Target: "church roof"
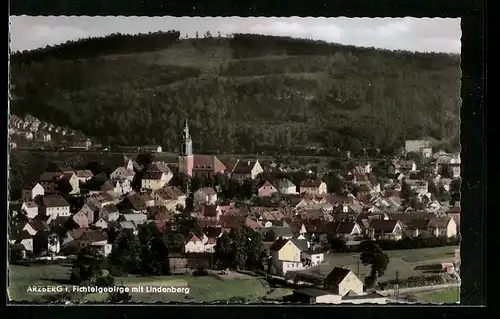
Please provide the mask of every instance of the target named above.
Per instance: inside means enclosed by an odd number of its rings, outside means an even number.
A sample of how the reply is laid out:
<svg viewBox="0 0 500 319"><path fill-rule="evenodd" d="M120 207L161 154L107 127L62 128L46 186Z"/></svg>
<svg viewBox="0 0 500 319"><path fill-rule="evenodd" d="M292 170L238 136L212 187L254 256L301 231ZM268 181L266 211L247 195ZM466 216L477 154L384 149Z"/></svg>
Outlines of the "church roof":
<svg viewBox="0 0 500 319"><path fill-rule="evenodd" d="M194 155L193 158L193 170L198 170L198 171L202 170L213 171L225 171L226 167L216 156L212 155Z"/></svg>

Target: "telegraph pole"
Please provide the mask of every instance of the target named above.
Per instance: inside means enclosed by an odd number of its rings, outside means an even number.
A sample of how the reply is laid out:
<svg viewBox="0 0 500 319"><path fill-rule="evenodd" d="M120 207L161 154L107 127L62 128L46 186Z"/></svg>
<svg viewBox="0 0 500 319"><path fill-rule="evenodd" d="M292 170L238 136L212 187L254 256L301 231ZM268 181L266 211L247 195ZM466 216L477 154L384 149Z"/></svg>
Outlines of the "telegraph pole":
<svg viewBox="0 0 500 319"><path fill-rule="evenodd" d="M399 271L396 271L396 282L395 293L396 301L398 304L399 294Z"/></svg>
<svg viewBox="0 0 500 319"><path fill-rule="evenodd" d="M358 257L357 262L357 275L359 279L360 273L360 260Z"/></svg>

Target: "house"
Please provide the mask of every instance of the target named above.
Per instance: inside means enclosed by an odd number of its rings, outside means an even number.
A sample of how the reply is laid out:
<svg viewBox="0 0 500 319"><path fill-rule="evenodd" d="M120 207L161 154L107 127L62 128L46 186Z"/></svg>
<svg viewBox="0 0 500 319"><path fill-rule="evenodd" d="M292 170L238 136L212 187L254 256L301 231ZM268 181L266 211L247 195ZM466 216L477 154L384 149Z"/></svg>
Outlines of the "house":
<svg viewBox="0 0 500 319"><path fill-rule="evenodd" d="M60 251L61 247L59 237L56 232L40 231L33 237L33 251L36 255L45 252L52 255L57 255Z"/></svg>
<svg viewBox="0 0 500 319"><path fill-rule="evenodd" d="M71 195L80 193L79 182L79 180L76 174L72 171L67 171L69 172L63 172L63 173L60 179L60 183L64 184L69 185L69 194Z"/></svg>
<svg viewBox="0 0 500 319"><path fill-rule="evenodd" d="M398 161L393 159L387 167L387 171L389 175L393 175L397 174L401 172L401 167Z"/></svg>
<svg viewBox="0 0 500 319"><path fill-rule="evenodd" d="M73 221L81 228L88 228L89 226L89 221L86 213L80 210L79 212L75 213L72 217Z"/></svg>
<svg viewBox="0 0 500 319"><path fill-rule="evenodd" d="M238 159L231 171L230 170L231 179L235 180L242 181L246 179L254 179L260 174L264 171L258 160L246 160L248 161Z"/></svg>
<svg viewBox="0 0 500 319"><path fill-rule="evenodd" d="M294 233L292 228L290 227L277 226L277 227L272 225L269 227L267 227L269 225L264 225L265 227L261 228L260 232L264 241L274 242L280 238L283 239L290 239L294 237Z"/></svg>
<svg viewBox="0 0 500 319"><path fill-rule="evenodd" d="M216 205L201 205L196 208L195 212L200 214L199 215L199 216L203 216L203 218L210 218L212 219L219 220L222 213L220 206Z"/></svg>
<svg viewBox="0 0 500 319"><path fill-rule="evenodd" d="M164 178L166 183L171 182L169 181L173 178L173 174L171 170L166 163L159 161L157 161L152 163L148 166L147 170L152 172L155 171L164 173L165 177Z"/></svg>
<svg viewBox="0 0 500 319"><path fill-rule="evenodd" d="M428 140L406 140L405 143L405 152L408 153L418 153L422 155L423 155L424 149L426 156L429 151L429 147L430 149L430 153L432 154L431 142Z"/></svg>
<svg viewBox="0 0 500 319"><path fill-rule="evenodd" d="M120 195L125 195L132 191L132 187L130 179L122 178L120 179L115 179L108 182L113 183L113 191Z"/></svg>
<svg viewBox="0 0 500 319"><path fill-rule="evenodd" d="M339 236L358 236L362 235L362 229L360 225L356 222L350 221L339 221L341 222L336 222L335 227L335 233Z"/></svg>
<svg viewBox="0 0 500 319"><path fill-rule="evenodd" d="M162 147L158 145L145 145L141 147L141 151L151 153L161 153L162 151Z"/></svg>
<svg viewBox="0 0 500 319"><path fill-rule="evenodd" d="M100 254L106 258L112 251L112 244L109 243L106 234L101 231L97 230L88 230L84 234L79 240L85 241L92 251L94 251Z"/></svg>
<svg viewBox="0 0 500 319"><path fill-rule="evenodd" d="M126 179L132 182L135 175L135 173L133 169L134 165L133 167L132 161L129 162L131 163L129 167L130 168L124 167L119 167L113 171L110 175L110 179L113 180L122 179Z"/></svg>
<svg viewBox="0 0 500 319"><path fill-rule="evenodd" d="M294 184L289 180L285 178L279 180L274 183L279 193L286 195L295 194L297 194L297 188L295 184Z"/></svg>
<svg viewBox="0 0 500 319"><path fill-rule="evenodd" d="M287 295L282 298L284 302L302 303L309 304L338 304L342 303L342 296L333 293L328 291L312 288L301 288L293 291L293 295Z"/></svg>
<svg viewBox="0 0 500 319"><path fill-rule="evenodd" d="M62 196L58 195L46 195L41 198L42 209L46 216L50 216L54 218L58 216L67 217L65 216L70 216L70 205Z"/></svg>
<svg viewBox="0 0 500 319"><path fill-rule="evenodd" d="M326 277L323 281L324 289L333 293L341 296L345 296L351 292L357 295L363 295L363 282L350 270L345 268L335 267Z"/></svg>
<svg viewBox="0 0 500 319"><path fill-rule="evenodd" d="M176 210L177 206L185 207L186 201L186 195L175 186L166 186L153 192L153 198L156 206L163 206L170 210Z"/></svg>
<svg viewBox="0 0 500 319"><path fill-rule="evenodd" d="M403 230L403 224L398 220L374 219L372 219L369 224L368 232L368 236L372 238L376 238L383 239L381 238L394 239L398 240L402 238Z"/></svg>
<svg viewBox="0 0 500 319"><path fill-rule="evenodd" d="M148 171L143 174L141 181L141 186L143 189L156 190L157 190L165 186L168 182L168 178L166 174L160 171Z"/></svg>
<svg viewBox="0 0 500 319"><path fill-rule="evenodd" d="M107 205L101 208L98 212L98 219L102 219L107 222L110 222L118 220L119 216L119 211L116 205Z"/></svg>
<svg viewBox="0 0 500 319"><path fill-rule="evenodd" d="M366 202L370 200L374 191L373 187L369 183L366 183L359 185L356 190L356 199L361 202Z"/></svg>
<svg viewBox="0 0 500 319"><path fill-rule="evenodd" d="M9 243L12 244L22 245L27 252L33 252L33 237L29 232L24 230L20 232L11 234L9 236Z"/></svg>
<svg viewBox="0 0 500 319"><path fill-rule="evenodd" d="M305 259L304 266L316 266L323 262L324 258L324 254L322 250L307 249L309 250L302 251L301 253L301 257L304 261Z"/></svg>
<svg viewBox="0 0 500 319"><path fill-rule="evenodd" d="M145 198L143 198L140 194L134 193L126 196L117 206L117 207L119 211L135 213L146 213L147 209Z"/></svg>
<svg viewBox="0 0 500 319"><path fill-rule="evenodd" d="M275 274L280 276L284 276L288 271L304 269L304 265L302 260L301 255L302 250L307 250L308 248L307 242L303 240L283 239L279 239L270 247L271 257L271 264L274 269Z"/></svg>
<svg viewBox="0 0 500 319"><path fill-rule="evenodd" d="M88 181L94 176L92 172L89 170L77 170L76 173L77 178L79 182L80 183L84 183Z"/></svg>
<svg viewBox="0 0 500 319"><path fill-rule="evenodd" d="M428 193L428 181L426 180L419 180L405 179L404 182L408 187L418 195L422 196L426 196Z"/></svg>
<svg viewBox="0 0 500 319"><path fill-rule="evenodd" d="M444 237L449 238L456 237L458 232L458 226L454 218L450 217L434 217L429 220L428 229L429 233L437 237Z"/></svg>
<svg viewBox="0 0 500 319"><path fill-rule="evenodd" d="M82 248L88 247L103 254L111 250L111 245L107 246L108 242L106 234L99 230L92 230L81 228L77 228L67 232L62 244L61 251L67 254L74 254L79 252Z"/></svg>
<svg viewBox="0 0 500 319"><path fill-rule="evenodd" d="M37 197L38 196L42 196L46 193L43 187L40 183L30 183L23 188L22 193L22 201L26 202L31 201Z"/></svg>
<svg viewBox="0 0 500 319"><path fill-rule="evenodd" d="M408 172L416 172L417 170L417 166L415 161L411 160L403 160L399 162L401 171Z"/></svg>
<svg viewBox="0 0 500 319"><path fill-rule="evenodd" d="M90 244L91 250L95 251L105 257L107 257L112 251L113 245L103 240L104 241L93 242Z"/></svg>
<svg viewBox="0 0 500 319"><path fill-rule="evenodd" d="M21 212L25 212L26 216L30 219L35 218L38 214L39 211L38 206L35 201L26 201L28 202L24 202L21 207Z"/></svg>
<svg viewBox="0 0 500 319"><path fill-rule="evenodd" d="M206 242L204 243L205 247L205 252L209 252L211 253L215 252L215 245L217 244L217 240L223 233L222 228L218 227L207 227L203 229L204 235L206 239Z"/></svg>
<svg viewBox="0 0 500 319"><path fill-rule="evenodd" d="M92 206L88 204L84 204L80 210L79 209L78 213L81 213L86 216L87 220L88 223L91 224L93 223L96 217L96 213L99 210L92 208Z"/></svg>
<svg viewBox="0 0 500 319"><path fill-rule="evenodd" d="M107 205L113 204L117 202L117 198L116 198L114 193L109 191L100 191L89 195L91 196L87 198L86 204L87 204L92 207L99 209Z"/></svg>
<svg viewBox="0 0 500 319"><path fill-rule="evenodd" d="M327 193L327 187L326 183L321 181L322 180L304 180L300 185L300 193L302 194L306 194L318 196L322 195Z"/></svg>
<svg viewBox="0 0 500 319"><path fill-rule="evenodd" d="M20 224L17 224L12 231L14 233L19 233L25 231L26 231L32 236L36 235L36 234L38 231L28 222L24 222Z"/></svg>
<svg viewBox="0 0 500 319"><path fill-rule="evenodd" d="M217 193L213 188L209 187L204 187L206 188L201 188L196 191L193 196L194 202L196 204L198 204L215 205L217 201Z"/></svg>
<svg viewBox="0 0 500 319"><path fill-rule="evenodd" d="M187 253L204 253L205 251L205 245L202 240L195 235L191 234L187 236L186 241L184 245L184 252Z"/></svg>
<svg viewBox="0 0 500 319"><path fill-rule="evenodd" d="M258 196L261 197L267 197L277 193L278 191L276 187L272 185L269 181L267 181L263 183L258 190Z"/></svg>
<svg viewBox="0 0 500 319"><path fill-rule="evenodd" d="M108 223L102 218L101 218L95 222L94 225L96 227L100 229L107 229L108 227Z"/></svg>
<svg viewBox="0 0 500 319"><path fill-rule="evenodd" d="M144 223L147 219L147 215L143 213L122 213L118 219L119 222L132 222L136 225L139 225Z"/></svg>

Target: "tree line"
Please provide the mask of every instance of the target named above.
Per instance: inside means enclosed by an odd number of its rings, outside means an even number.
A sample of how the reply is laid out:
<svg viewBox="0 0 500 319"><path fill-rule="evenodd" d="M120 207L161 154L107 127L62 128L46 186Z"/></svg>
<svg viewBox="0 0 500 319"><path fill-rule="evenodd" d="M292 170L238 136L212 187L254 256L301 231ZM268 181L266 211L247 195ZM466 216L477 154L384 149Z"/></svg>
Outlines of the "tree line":
<svg viewBox="0 0 500 319"><path fill-rule="evenodd" d="M254 152L271 147L288 147L318 143L327 148L347 150L357 153L366 148L391 149L405 139L414 139L429 136L453 146L459 146L459 97L460 61L455 55L401 52L353 47L308 40L266 36L236 34L229 38L215 38L210 35L199 39L180 39L177 31L144 35L113 35L107 38L81 40L55 47L14 55L11 62L13 92L18 98L12 102L12 112L22 114L28 113L55 124L69 127L111 145L161 144L165 150L177 151L179 144L179 134L183 117L189 115L195 152ZM195 51L190 62L180 63L177 57Z"/></svg>

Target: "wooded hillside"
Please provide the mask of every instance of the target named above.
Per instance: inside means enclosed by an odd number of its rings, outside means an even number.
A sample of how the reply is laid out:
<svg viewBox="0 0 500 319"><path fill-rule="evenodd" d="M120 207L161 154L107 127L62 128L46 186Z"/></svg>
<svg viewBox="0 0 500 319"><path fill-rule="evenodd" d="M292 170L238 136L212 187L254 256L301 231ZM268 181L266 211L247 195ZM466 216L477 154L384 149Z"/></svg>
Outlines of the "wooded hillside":
<svg viewBox="0 0 500 319"><path fill-rule="evenodd" d="M338 45L315 41L277 37L237 34L230 38L211 37L210 33L199 39L180 39L178 31L135 36L113 35L105 38L81 40L50 48L13 54L11 62L13 93L17 98L11 103L11 112L21 115L27 113L46 121L80 131L105 143L114 145L161 144L165 150L177 151L182 120L187 113L190 119L195 152L217 151L224 152L253 153L264 145L282 146L320 143L328 147L336 147L356 153L362 148L393 148L403 140L430 137L457 146L459 141L460 79L460 59L458 55L399 52Z"/></svg>

